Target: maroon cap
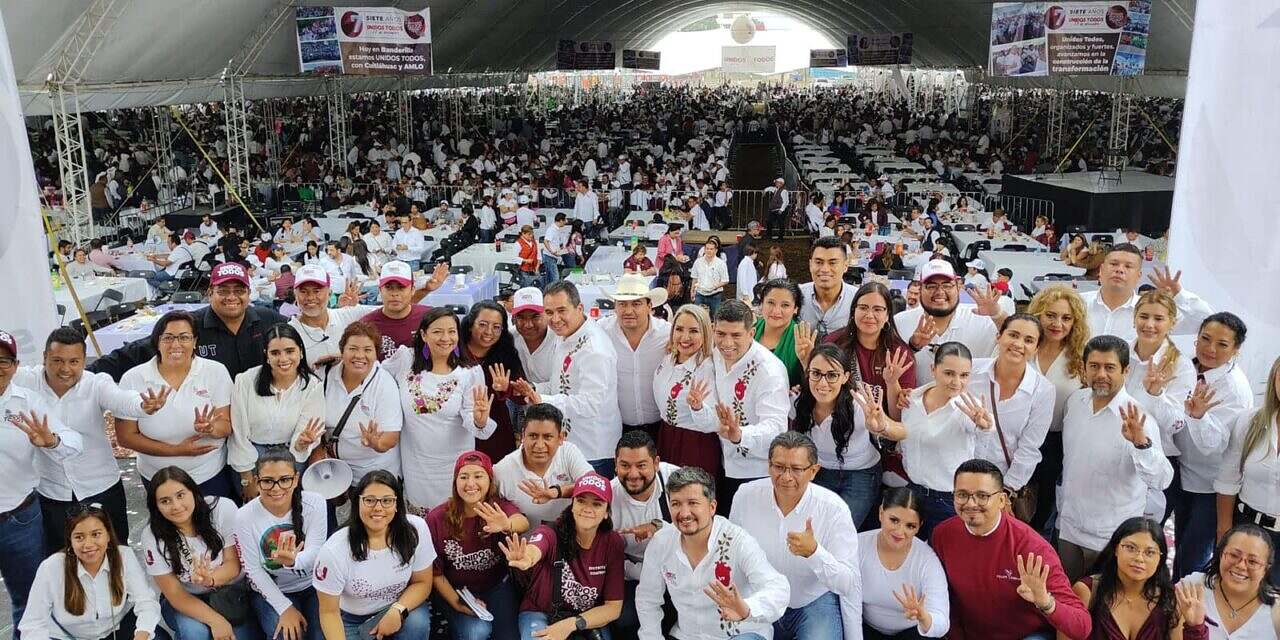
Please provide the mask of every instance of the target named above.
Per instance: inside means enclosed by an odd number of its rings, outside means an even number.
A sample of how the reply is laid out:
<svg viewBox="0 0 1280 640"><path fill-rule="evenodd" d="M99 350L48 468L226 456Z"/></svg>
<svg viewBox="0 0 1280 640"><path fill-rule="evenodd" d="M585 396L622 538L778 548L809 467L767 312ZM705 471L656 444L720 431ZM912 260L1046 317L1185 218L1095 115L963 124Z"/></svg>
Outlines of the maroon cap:
<svg viewBox="0 0 1280 640"><path fill-rule="evenodd" d="M14 358L18 358L18 347L15 337L11 334L3 330L0 330L0 347L2 347L9 352L9 355Z"/></svg>
<svg viewBox="0 0 1280 640"><path fill-rule="evenodd" d="M612 495L611 482L595 472L588 472L581 477L576 481L571 495L576 498L577 496L586 494L593 495L597 497L606 503L611 503Z"/></svg>
<svg viewBox="0 0 1280 640"><path fill-rule="evenodd" d="M239 282L247 287L251 286L247 268L243 265L236 263L221 263L214 267L211 273L210 286L216 286L229 282Z"/></svg>

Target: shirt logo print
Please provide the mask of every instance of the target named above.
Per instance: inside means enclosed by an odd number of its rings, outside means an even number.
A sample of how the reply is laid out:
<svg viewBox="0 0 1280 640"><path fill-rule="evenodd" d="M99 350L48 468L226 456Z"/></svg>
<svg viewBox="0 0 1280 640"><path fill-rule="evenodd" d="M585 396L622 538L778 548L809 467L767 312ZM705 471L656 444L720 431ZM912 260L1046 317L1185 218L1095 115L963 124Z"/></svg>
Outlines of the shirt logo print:
<svg viewBox="0 0 1280 640"><path fill-rule="evenodd" d="M562 568L562 595L564 602L574 610L581 612L589 609L596 605L599 594L599 588L584 585L577 581L568 563L563 563Z"/></svg>
<svg viewBox="0 0 1280 640"><path fill-rule="evenodd" d="M498 565L497 556L490 547L466 554L462 545L458 540L450 539L445 542L444 549L445 555L458 571L486 571Z"/></svg>

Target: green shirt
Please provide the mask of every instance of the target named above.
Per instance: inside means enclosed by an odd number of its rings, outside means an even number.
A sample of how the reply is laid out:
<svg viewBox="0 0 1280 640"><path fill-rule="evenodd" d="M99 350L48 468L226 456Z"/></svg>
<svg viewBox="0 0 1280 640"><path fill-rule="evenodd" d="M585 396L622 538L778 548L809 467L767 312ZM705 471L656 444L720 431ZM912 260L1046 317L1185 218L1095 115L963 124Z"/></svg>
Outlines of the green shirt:
<svg viewBox="0 0 1280 640"><path fill-rule="evenodd" d="M801 383L802 377L801 365L795 350L795 331L796 321L793 319L784 330L777 345L772 349L772 353L781 360L788 372L789 386L795 386ZM756 319L754 339L759 342L765 331L765 322L763 318Z"/></svg>

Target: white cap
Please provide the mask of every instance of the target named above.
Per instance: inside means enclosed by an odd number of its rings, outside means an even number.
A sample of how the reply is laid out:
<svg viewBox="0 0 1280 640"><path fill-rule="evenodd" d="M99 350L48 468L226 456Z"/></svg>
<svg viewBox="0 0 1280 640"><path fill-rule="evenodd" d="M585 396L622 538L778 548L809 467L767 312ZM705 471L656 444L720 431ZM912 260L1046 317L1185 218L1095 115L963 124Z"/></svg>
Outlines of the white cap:
<svg viewBox="0 0 1280 640"><path fill-rule="evenodd" d="M304 284L311 283L317 284L323 287L330 287L330 279L328 274L321 266L314 264L310 264L300 267L295 275L294 287L297 288Z"/></svg>
<svg viewBox="0 0 1280 640"><path fill-rule="evenodd" d="M518 198L518 203L523 205L524 204L529 204L530 200L529 196L525 195L520 195Z"/></svg>
<svg viewBox="0 0 1280 640"><path fill-rule="evenodd" d="M413 277L411 268L406 262L396 260L388 262L382 267L378 283L380 287L392 281L399 282L405 286L409 287L413 287Z"/></svg>
<svg viewBox="0 0 1280 640"><path fill-rule="evenodd" d="M967 266L980 271L986 268L985 262L979 258L975 258L967 263Z"/></svg>
<svg viewBox="0 0 1280 640"><path fill-rule="evenodd" d="M534 311L540 313L544 311L543 295L541 290L536 287L524 287L514 292L512 299L512 316L523 311Z"/></svg>
<svg viewBox="0 0 1280 640"><path fill-rule="evenodd" d="M950 280L955 280L956 276L953 266L949 261L938 259L928 261L921 269L919 281L923 282L927 282L931 279L941 277Z"/></svg>

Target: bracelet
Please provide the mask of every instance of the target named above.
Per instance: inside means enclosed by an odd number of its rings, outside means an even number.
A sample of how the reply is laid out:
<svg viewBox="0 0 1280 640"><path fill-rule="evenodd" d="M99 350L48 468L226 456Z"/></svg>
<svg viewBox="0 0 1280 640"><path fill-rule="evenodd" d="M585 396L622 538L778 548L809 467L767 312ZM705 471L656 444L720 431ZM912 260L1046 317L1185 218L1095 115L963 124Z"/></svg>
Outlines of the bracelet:
<svg viewBox="0 0 1280 640"><path fill-rule="evenodd" d="M1056 601L1051 594L1048 606L1042 607L1038 606L1040 605L1036 605L1038 610L1043 614L1047 615L1055 609Z"/></svg>
<svg viewBox="0 0 1280 640"><path fill-rule="evenodd" d="M563 493L561 485L555 484L557 485L553 485L556 493L556 498L558 499L563 497Z"/></svg>

